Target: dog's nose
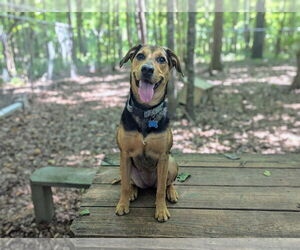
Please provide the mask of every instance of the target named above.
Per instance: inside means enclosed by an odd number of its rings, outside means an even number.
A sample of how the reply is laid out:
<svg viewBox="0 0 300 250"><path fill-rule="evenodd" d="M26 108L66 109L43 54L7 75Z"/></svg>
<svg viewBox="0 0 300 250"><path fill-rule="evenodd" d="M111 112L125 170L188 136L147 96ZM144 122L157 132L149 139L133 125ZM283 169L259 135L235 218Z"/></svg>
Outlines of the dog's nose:
<svg viewBox="0 0 300 250"><path fill-rule="evenodd" d="M145 64L145 65L142 66L141 70L142 74L146 77L148 77L152 76L152 75L154 71L154 67L150 65Z"/></svg>

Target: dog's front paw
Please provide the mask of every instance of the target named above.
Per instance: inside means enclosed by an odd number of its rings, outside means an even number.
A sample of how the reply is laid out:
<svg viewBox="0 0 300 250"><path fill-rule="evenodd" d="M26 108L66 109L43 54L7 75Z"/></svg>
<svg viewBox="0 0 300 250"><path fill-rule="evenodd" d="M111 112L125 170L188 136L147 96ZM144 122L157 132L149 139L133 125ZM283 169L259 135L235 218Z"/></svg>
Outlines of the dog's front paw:
<svg viewBox="0 0 300 250"><path fill-rule="evenodd" d="M162 206L156 207L155 218L160 222L165 222L170 218L170 214L168 210L166 205Z"/></svg>
<svg viewBox="0 0 300 250"><path fill-rule="evenodd" d="M129 203L130 202L126 203L119 201L118 205L117 206L115 211L116 215L117 215L121 216L129 213Z"/></svg>

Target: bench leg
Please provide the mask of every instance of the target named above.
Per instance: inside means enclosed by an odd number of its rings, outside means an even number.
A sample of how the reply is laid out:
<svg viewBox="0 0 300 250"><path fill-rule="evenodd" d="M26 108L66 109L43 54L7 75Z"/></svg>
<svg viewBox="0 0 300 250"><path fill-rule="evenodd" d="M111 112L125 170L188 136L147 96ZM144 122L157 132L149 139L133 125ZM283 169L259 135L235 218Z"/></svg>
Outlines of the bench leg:
<svg viewBox="0 0 300 250"><path fill-rule="evenodd" d="M34 209L36 220L37 223L44 222L50 223L52 219L54 212L52 193L51 187L47 186L36 185L31 183L32 201L33 201Z"/></svg>

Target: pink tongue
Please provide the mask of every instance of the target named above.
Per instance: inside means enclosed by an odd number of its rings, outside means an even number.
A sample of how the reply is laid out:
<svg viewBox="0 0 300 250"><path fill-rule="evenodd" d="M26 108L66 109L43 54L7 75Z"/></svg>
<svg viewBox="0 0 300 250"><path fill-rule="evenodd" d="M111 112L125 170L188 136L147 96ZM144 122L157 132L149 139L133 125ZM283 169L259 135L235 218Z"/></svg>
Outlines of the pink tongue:
<svg viewBox="0 0 300 250"><path fill-rule="evenodd" d="M152 84L147 83L143 81L140 81L139 86L138 93L142 101L146 103L150 102L152 100L154 92L154 85Z"/></svg>

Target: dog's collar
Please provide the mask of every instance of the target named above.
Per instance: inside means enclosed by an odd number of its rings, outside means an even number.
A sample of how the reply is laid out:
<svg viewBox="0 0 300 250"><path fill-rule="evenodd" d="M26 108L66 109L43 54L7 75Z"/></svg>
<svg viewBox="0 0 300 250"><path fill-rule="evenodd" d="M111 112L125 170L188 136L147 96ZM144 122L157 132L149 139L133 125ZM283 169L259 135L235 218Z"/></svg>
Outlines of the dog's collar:
<svg viewBox="0 0 300 250"><path fill-rule="evenodd" d="M167 110L167 106L165 101L162 102L157 106L151 109L145 110L142 109L135 106L134 105L131 100L131 96L129 96L126 107L129 112L134 114L143 119L152 120L153 118L157 118L159 117L161 118L156 120L160 120Z"/></svg>

